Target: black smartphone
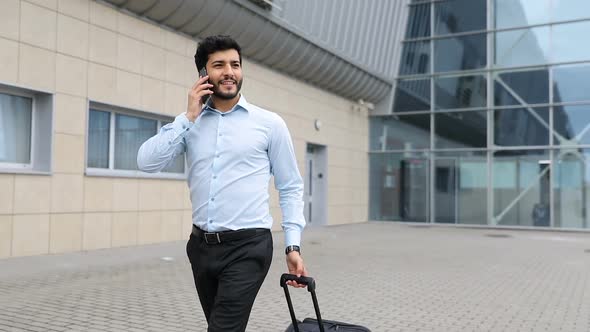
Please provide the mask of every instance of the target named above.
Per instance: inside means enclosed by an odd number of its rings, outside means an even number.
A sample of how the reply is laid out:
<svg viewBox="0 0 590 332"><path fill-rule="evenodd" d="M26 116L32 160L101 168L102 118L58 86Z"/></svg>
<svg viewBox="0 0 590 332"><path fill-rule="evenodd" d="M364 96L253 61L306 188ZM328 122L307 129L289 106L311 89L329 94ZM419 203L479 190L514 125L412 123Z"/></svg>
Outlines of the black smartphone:
<svg viewBox="0 0 590 332"><path fill-rule="evenodd" d="M202 79L202 77L207 76L207 72L206 67L204 67L199 71L199 75ZM208 100L210 96L209 94L202 96L202 103L205 104ZM207 84L210 82L208 81L207 81L203 84Z"/></svg>

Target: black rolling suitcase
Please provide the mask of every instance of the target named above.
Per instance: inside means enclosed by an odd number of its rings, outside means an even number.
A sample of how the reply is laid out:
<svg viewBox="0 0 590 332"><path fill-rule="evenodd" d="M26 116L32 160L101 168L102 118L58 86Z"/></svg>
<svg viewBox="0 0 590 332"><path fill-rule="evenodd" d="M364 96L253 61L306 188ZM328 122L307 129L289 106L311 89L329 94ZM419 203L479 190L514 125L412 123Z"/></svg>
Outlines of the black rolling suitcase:
<svg viewBox="0 0 590 332"><path fill-rule="evenodd" d="M282 274L280 281L280 285L284 290L292 322L286 330L285 332L327 332L331 331L348 332L371 332L368 328L361 326L336 321L322 320L315 290L316 285L314 279L310 277L300 277L290 274ZM307 289L311 294L314 307L317 319L309 318L305 318L302 322L296 319L287 284L285 282L291 280L293 280L300 284L304 284L307 285Z"/></svg>

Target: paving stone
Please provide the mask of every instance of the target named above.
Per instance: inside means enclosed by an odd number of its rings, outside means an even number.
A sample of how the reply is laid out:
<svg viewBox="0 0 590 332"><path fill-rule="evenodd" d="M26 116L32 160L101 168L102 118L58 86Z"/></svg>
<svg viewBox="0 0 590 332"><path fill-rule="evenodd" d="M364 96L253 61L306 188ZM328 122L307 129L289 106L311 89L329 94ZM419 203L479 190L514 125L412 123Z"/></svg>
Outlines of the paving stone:
<svg viewBox="0 0 590 332"><path fill-rule="evenodd" d="M304 233L303 252L308 271L317 279L317 291L323 317L364 325L376 332L399 331L590 331L590 260L588 233L492 230L483 228L421 227L395 223L368 223L352 225L308 228ZM185 241L171 243L66 254L4 259L0 261L0 331L122 331L206 331L206 323L197 298L189 264L185 254ZM271 269L255 303L248 328L249 332L283 331L291 322L278 278L286 269L282 247L283 233L273 233L275 244L275 253ZM307 291L290 289L298 318L313 317L314 311ZM487 236L501 233L510 237ZM161 257L173 257L170 262Z"/></svg>

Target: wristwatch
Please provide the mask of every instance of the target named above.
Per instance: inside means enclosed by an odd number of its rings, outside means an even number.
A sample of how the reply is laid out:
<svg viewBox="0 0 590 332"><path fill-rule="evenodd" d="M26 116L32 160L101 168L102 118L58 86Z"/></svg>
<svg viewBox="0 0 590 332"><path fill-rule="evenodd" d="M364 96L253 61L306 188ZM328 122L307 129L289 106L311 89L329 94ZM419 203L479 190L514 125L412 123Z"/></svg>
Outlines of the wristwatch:
<svg viewBox="0 0 590 332"><path fill-rule="evenodd" d="M294 245L289 245L291 246L287 246L285 250L285 253L287 256L290 252L295 251L301 254L301 251L300 246Z"/></svg>

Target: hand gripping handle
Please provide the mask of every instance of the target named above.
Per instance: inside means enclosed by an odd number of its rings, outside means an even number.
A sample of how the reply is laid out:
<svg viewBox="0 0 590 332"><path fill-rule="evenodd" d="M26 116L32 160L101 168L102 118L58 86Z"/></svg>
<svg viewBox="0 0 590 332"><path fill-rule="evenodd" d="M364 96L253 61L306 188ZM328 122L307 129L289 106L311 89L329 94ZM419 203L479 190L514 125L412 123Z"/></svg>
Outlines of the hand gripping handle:
<svg viewBox="0 0 590 332"><path fill-rule="evenodd" d="M287 301L290 314L293 326L295 332L299 332L299 329L292 303L288 288L287 281L296 281L297 283L306 285L308 290L311 294L314 307L320 331L320 332L324 332L324 329L317 298L315 291L316 287L315 280L310 277L297 277L296 275L288 274L283 274L280 279L280 285L284 290L285 296Z"/></svg>
<svg viewBox="0 0 590 332"><path fill-rule="evenodd" d="M315 285L316 287L315 280L311 277L306 277L304 276L298 277L295 275L286 273L281 275L280 281L280 285L281 287L285 287L287 286L286 282L289 281L295 281L299 284L301 284L306 285L309 292L311 292L315 291Z"/></svg>

